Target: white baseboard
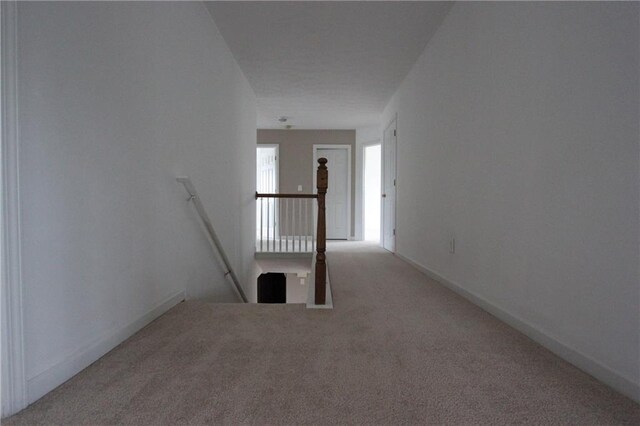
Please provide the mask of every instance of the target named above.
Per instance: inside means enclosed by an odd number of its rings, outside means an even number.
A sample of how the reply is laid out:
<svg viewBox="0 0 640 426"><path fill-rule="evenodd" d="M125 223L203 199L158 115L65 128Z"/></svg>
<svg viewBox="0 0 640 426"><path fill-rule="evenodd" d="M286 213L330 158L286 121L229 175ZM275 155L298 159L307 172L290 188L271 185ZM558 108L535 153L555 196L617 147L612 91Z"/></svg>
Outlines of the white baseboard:
<svg viewBox="0 0 640 426"><path fill-rule="evenodd" d="M126 326L110 331L102 338L89 344L75 352L63 361L27 380L27 393L28 403L31 404L81 371L148 324L171 308L185 299L185 290L181 290L167 298L157 306Z"/></svg>
<svg viewBox="0 0 640 426"><path fill-rule="evenodd" d="M483 298L467 290L437 273L396 252L397 256L429 277L455 292L519 331L565 360L626 396L640 403L640 385L633 382L622 375L590 357L567 345L525 321L513 315Z"/></svg>

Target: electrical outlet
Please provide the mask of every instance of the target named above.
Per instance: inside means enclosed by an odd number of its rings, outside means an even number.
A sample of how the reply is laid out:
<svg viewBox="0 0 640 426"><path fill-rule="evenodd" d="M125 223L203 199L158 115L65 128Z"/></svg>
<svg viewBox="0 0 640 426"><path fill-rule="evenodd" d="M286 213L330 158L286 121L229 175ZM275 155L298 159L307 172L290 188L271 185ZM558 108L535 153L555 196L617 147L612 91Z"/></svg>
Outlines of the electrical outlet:
<svg viewBox="0 0 640 426"><path fill-rule="evenodd" d="M451 238L449 244L449 252L450 254L454 254L455 252L455 238Z"/></svg>
<svg viewBox="0 0 640 426"><path fill-rule="evenodd" d="M302 185L298 185L297 190L299 192L303 191L302 190Z"/></svg>

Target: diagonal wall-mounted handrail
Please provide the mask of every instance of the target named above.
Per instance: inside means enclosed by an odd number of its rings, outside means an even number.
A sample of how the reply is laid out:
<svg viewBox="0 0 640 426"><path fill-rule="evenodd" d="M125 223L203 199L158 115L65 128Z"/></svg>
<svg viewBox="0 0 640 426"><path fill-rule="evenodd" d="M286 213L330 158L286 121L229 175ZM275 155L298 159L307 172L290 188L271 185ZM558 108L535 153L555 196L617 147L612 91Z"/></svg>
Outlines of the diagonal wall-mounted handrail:
<svg viewBox="0 0 640 426"><path fill-rule="evenodd" d="M200 199L194 186L189 177L184 176L182 177L177 177L176 180L184 185L185 189L189 193L189 197L188 201L192 201L194 206L202 221L206 229L226 268L225 276L229 275L233 281L234 287L240 297L244 303L248 302L247 298L242 288L234 271L218 237Z"/></svg>

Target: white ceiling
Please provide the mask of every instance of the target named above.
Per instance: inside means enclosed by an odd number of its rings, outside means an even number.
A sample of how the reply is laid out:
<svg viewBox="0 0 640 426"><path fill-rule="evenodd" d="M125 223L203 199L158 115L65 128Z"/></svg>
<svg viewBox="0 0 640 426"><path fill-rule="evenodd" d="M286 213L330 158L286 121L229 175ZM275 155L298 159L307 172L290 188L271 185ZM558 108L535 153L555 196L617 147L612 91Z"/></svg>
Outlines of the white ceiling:
<svg viewBox="0 0 640 426"><path fill-rule="evenodd" d="M377 119L390 97L406 75L444 18L453 3L439 2L253 2L206 2L217 25L258 98L258 128L282 128L276 117L287 116L294 128L333 129L352 129L378 123Z"/></svg>

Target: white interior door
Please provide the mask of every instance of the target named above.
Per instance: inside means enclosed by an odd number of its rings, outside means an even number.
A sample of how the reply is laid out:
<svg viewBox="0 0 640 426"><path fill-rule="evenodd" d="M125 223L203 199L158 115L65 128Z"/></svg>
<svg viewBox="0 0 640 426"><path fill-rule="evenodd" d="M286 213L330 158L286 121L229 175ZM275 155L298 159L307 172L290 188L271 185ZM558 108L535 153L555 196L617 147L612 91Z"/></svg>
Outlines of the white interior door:
<svg viewBox="0 0 640 426"><path fill-rule="evenodd" d="M256 190L260 193L278 193L279 166L278 157L278 145L257 146L256 171ZM273 197L266 199L260 199L256 213L258 239L276 239L279 235L279 224L276 219L278 217L278 206Z"/></svg>
<svg viewBox="0 0 640 426"><path fill-rule="evenodd" d="M383 212L383 229L382 233L383 237L382 246L391 252L395 252L395 247L396 221L395 217L396 209L396 148L397 142L396 133L396 119L385 129L383 141L383 192L382 196Z"/></svg>
<svg viewBox="0 0 640 426"><path fill-rule="evenodd" d="M348 205L349 199L348 176L348 150L339 148L319 148L317 151L317 158L325 157L328 161L327 166L329 174L329 183L326 198L326 239L348 239L348 228L349 214Z"/></svg>

